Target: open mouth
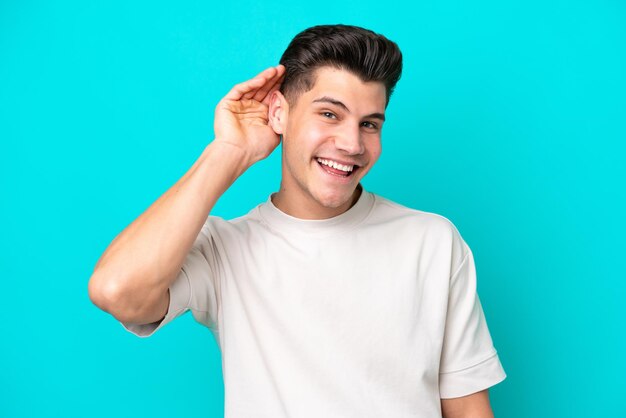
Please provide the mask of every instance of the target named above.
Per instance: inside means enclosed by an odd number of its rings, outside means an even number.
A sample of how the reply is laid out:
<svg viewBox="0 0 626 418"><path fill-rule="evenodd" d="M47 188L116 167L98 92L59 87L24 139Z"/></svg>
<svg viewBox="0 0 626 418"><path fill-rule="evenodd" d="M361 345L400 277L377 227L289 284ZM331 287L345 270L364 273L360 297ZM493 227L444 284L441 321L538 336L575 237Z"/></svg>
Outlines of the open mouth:
<svg viewBox="0 0 626 418"><path fill-rule="evenodd" d="M316 160L319 165L328 173L340 177L349 177L353 175L360 167L357 165L343 165L331 160L322 159L318 157Z"/></svg>

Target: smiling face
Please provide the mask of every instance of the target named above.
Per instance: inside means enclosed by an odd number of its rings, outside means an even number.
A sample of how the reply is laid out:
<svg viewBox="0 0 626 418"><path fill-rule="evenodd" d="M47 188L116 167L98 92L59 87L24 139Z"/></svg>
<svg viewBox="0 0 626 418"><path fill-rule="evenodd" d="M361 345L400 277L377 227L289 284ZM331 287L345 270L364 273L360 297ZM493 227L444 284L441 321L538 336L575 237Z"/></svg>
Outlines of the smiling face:
<svg viewBox="0 0 626 418"><path fill-rule="evenodd" d="M273 93L269 111L270 123L276 133L283 135L282 178L280 191L274 196L274 204L282 211L292 216L304 219L324 219L339 215L349 209L356 201L359 193L356 189L360 181L369 171L381 154L381 132L386 104L386 91L383 82L364 82L351 72L330 67L320 67L315 74L315 83L312 89L301 94L292 108L279 91Z"/></svg>

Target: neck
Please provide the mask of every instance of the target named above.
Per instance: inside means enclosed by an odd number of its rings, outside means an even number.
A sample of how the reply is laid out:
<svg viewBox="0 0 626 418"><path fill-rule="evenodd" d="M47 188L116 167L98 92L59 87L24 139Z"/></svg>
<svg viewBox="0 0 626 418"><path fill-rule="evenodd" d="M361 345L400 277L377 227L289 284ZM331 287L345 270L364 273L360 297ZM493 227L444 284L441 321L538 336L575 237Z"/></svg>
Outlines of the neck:
<svg viewBox="0 0 626 418"><path fill-rule="evenodd" d="M332 218L346 212L355 205L362 193L362 185L359 183L352 195L346 202L337 207L326 207L321 205L311 197L299 201L289 197L288 189L281 183L280 191L273 195L271 199L274 206L284 213L296 218L308 220L318 220Z"/></svg>

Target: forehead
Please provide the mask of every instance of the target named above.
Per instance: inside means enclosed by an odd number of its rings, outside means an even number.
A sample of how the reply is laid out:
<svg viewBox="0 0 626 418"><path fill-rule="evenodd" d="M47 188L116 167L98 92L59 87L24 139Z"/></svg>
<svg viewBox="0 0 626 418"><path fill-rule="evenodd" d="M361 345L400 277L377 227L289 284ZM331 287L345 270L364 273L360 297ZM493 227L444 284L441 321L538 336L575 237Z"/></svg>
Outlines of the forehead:
<svg viewBox="0 0 626 418"><path fill-rule="evenodd" d="M321 97L331 97L347 105L350 110L368 112L384 112L386 101L386 88L382 82L374 81L364 82L357 76L349 71L328 66L324 66L317 69L314 73L314 83L313 87L302 95L299 101L307 106L318 105L322 105L324 102L314 102Z"/></svg>

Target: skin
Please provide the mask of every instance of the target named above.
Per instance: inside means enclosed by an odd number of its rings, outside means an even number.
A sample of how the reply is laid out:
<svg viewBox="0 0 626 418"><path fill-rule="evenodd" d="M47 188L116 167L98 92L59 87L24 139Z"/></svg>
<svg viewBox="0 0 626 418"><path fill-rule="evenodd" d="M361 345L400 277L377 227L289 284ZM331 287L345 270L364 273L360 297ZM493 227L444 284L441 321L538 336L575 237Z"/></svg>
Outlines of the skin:
<svg viewBox="0 0 626 418"><path fill-rule="evenodd" d="M256 162L268 156L280 142L279 137L268 124L268 110L270 94L279 87L286 69L281 65L265 69L254 78L235 85L218 103L215 110L214 125L215 137L185 174L111 242L98 261L88 283L88 294L94 304L120 321L136 324L149 324L162 320L169 307L169 286L174 282L189 251L216 202L238 177Z"/></svg>
<svg viewBox="0 0 626 418"><path fill-rule="evenodd" d="M494 417L490 403L488 389L466 396L457 398L441 399L442 413L443 418L492 418Z"/></svg>
<svg viewBox="0 0 626 418"><path fill-rule="evenodd" d="M324 219L336 216L348 210L358 199L360 192L356 187L377 161L381 153L381 135L386 104L386 89L382 82L363 82L355 75L347 71L329 67L322 67L315 71L315 83L312 89L301 94L292 107L278 90L272 94L269 110L269 121L275 132L283 135L282 176L280 190L274 197L273 203L286 214L303 219ZM344 178L329 174L318 164L317 157L358 166L349 177Z"/></svg>
<svg viewBox="0 0 626 418"><path fill-rule="evenodd" d="M349 72L326 67L319 69L313 89L297 98L292 108L278 89L284 77L285 66L279 65L264 70L254 78L235 85L216 106L214 122L215 138L185 175L114 239L97 263L89 283L89 295L94 304L121 321L138 324L147 324L162 320L169 306L169 287L175 280L185 258L215 203L234 181L252 165L270 155L280 142L280 133L284 137L281 187L273 203L286 214L305 219L323 219L339 215L350 208L359 197L358 183L370 170L381 154L381 120L371 114L383 115L386 105L384 85L376 82L365 83ZM464 397L440 400L444 418L493 418L487 390ZM346 182L333 177L322 170L316 160L317 156L353 163L360 166ZM336 104L313 102L324 95L343 102L347 110Z"/></svg>

